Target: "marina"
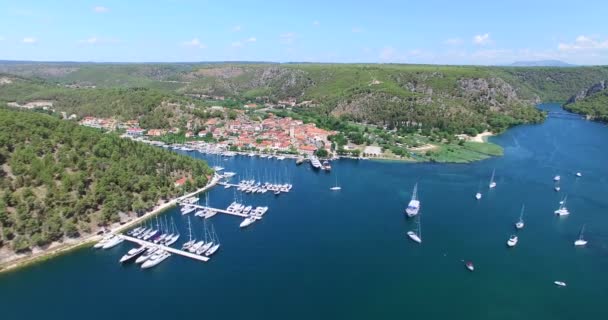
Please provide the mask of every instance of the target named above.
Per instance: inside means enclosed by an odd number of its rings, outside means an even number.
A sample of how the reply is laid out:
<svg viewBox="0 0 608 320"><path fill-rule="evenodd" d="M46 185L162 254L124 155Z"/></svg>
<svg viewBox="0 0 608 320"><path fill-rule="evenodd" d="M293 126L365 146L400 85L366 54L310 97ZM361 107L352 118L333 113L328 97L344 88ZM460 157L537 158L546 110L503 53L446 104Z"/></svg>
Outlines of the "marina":
<svg viewBox="0 0 608 320"><path fill-rule="evenodd" d="M127 241L135 243L141 246L152 247L157 247L167 252L188 258L203 262L207 262L210 258L185 251L173 248L168 246L156 244L155 243L139 239L126 235L116 235L119 237Z"/></svg>

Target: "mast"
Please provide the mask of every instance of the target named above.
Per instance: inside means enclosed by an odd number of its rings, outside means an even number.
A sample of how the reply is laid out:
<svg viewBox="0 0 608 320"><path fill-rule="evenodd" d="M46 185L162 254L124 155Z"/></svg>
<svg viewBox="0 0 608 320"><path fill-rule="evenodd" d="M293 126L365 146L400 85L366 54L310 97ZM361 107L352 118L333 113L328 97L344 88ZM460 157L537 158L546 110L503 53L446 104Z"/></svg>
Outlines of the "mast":
<svg viewBox="0 0 608 320"><path fill-rule="evenodd" d="M421 214L419 214L418 219L418 236L421 240L422 239L421 230Z"/></svg>
<svg viewBox="0 0 608 320"><path fill-rule="evenodd" d="M413 190L412 196L412 200L417 200L417 183L416 183Z"/></svg>
<svg viewBox="0 0 608 320"><path fill-rule="evenodd" d="M192 240L191 223L190 225L190 216L188 216L188 222L189 238L190 243Z"/></svg>
<svg viewBox="0 0 608 320"><path fill-rule="evenodd" d="M494 168L492 174L491 178L490 183L494 182L495 173L495 169Z"/></svg>
<svg viewBox="0 0 608 320"><path fill-rule="evenodd" d="M521 209L519 221L523 221L523 218L525 206L526 205L522 204L522 208Z"/></svg>
<svg viewBox="0 0 608 320"><path fill-rule="evenodd" d="M583 240L583 234L585 229L585 225L584 223L579 233L579 240Z"/></svg>

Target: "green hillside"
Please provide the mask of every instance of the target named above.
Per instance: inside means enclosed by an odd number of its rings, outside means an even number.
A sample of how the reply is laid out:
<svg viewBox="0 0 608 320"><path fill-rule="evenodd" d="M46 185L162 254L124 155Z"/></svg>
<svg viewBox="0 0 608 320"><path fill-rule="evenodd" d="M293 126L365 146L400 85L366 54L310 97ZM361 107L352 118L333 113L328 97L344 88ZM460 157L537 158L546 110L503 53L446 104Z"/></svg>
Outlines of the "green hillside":
<svg viewBox="0 0 608 320"><path fill-rule="evenodd" d="M142 213L155 206L161 200L183 194L184 190L174 186L174 182L180 177L191 177L192 181L185 185L186 190L204 186L211 171L203 161L107 134L44 114L0 108L0 210L0 245L18 252L26 251L35 246L45 246L52 242L95 232L101 226L116 222L125 217Z"/></svg>

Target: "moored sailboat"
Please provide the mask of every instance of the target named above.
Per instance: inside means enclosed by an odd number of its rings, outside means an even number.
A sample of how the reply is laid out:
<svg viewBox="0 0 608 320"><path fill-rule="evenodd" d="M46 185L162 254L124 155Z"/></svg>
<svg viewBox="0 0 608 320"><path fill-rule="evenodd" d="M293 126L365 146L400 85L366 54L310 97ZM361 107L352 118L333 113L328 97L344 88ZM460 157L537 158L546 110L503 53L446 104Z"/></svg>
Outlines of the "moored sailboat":
<svg viewBox="0 0 608 320"><path fill-rule="evenodd" d="M519 219L515 224L515 226L517 229L521 229L524 228L524 222L523 218L524 212L524 205L522 205L522 206Z"/></svg>
<svg viewBox="0 0 608 320"><path fill-rule="evenodd" d="M584 240L583 236L585 228L585 225L583 225L579 233L579 237L574 243L575 246L584 246L588 243L587 242L586 240Z"/></svg>
<svg viewBox="0 0 608 320"><path fill-rule="evenodd" d="M492 175L490 180L489 187L491 189L496 187L497 185L494 179L495 179L495 169L493 169Z"/></svg>
<svg viewBox="0 0 608 320"><path fill-rule="evenodd" d="M415 185L412 193L412 197L408 204L408 205L405 211L408 217L412 217L418 214L418 213L420 209L420 201L418 200L417 193L417 182Z"/></svg>
<svg viewBox="0 0 608 320"><path fill-rule="evenodd" d="M418 243L420 243L422 242L421 233L421 215L419 215L417 221L417 230L415 231L409 231L407 232L407 236L412 240Z"/></svg>
<svg viewBox="0 0 608 320"><path fill-rule="evenodd" d="M558 209L554 211L555 214L559 216L563 216L571 214L570 213L567 208L566 206L567 194L560 203L560 205Z"/></svg>

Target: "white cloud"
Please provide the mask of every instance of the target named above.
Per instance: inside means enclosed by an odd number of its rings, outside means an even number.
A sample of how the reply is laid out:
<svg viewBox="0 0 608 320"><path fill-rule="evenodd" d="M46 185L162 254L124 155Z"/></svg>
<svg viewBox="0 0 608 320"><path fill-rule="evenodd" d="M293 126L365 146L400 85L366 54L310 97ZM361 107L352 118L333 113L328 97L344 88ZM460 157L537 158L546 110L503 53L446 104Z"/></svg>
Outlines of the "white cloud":
<svg viewBox="0 0 608 320"><path fill-rule="evenodd" d="M473 38L473 43L477 45L485 45L491 42L490 35L489 33L484 33L486 34L475 35Z"/></svg>
<svg viewBox="0 0 608 320"><path fill-rule="evenodd" d="M251 37L247 39L246 42L256 42L257 40L257 38L255 37Z"/></svg>
<svg viewBox="0 0 608 320"><path fill-rule="evenodd" d="M380 52L379 57L380 61L387 62L389 62L395 59L396 57L396 51L393 47L387 46L389 47L384 47Z"/></svg>
<svg viewBox="0 0 608 320"><path fill-rule="evenodd" d="M282 43L287 44L291 44L295 41L296 37L296 34L292 32L288 32L280 35L280 39Z"/></svg>
<svg viewBox="0 0 608 320"><path fill-rule="evenodd" d="M603 50L608 49L608 40L600 40L595 37L580 35L575 39L574 43L559 43L557 48L561 51L581 51L585 50L586 51Z"/></svg>
<svg viewBox="0 0 608 320"><path fill-rule="evenodd" d="M362 28L358 27L354 27L350 30L354 33L360 33L364 31Z"/></svg>
<svg viewBox="0 0 608 320"><path fill-rule="evenodd" d="M232 42L231 46L235 48L238 48L243 47L243 43L239 41L234 41L236 42Z"/></svg>
<svg viewBox="0 0 608 320"><path fill-rule="evenodd" d="M182 42L182 45L188 47L198 48L202 49L207 48L207 46L201 42L198 38L193 38L193 39L188 41Z"/></svg>
<svg viewBox="0 0 608 320"><path fill-rule="evenodd" d="M444 41L444 44L449 45L459 45L463 44L463 40L460 38L451 38Z"/></svg>
<svg viewBox="0 0 608 320"><path fill-rule="evenodd" d="M22 39L22 42L25 43L29 44L33 44L37 42L37 39L33 37L26 37Z"/></svg>
<svg viewBox="0 0 608 320"><path fill-rule="evenodd" d="M99 42L99 39L96 37L91 37L89 38L82 41L82 42L90 44L95 44Z"/></svg>
<svg viewBox="0 0 608 320"><path fill-rule="evenodd" d="M315 26L320 26L321 23L317 20L316 20L312 22L312 25Z"/></svg>
<svg viewBox="0 0 608 320"><path fill-rule="evenodd" d="M94 12L99 13L104 13L109 12L109 8L102 6L95 6L93 9Z"/></svg>
<svg viewBox="0 0 608 320"><path fill-rule="evenodd" d="M232 27L232 31L234 32L238 32L242 30L242 27L240 25L236 25Z"/></svg>

